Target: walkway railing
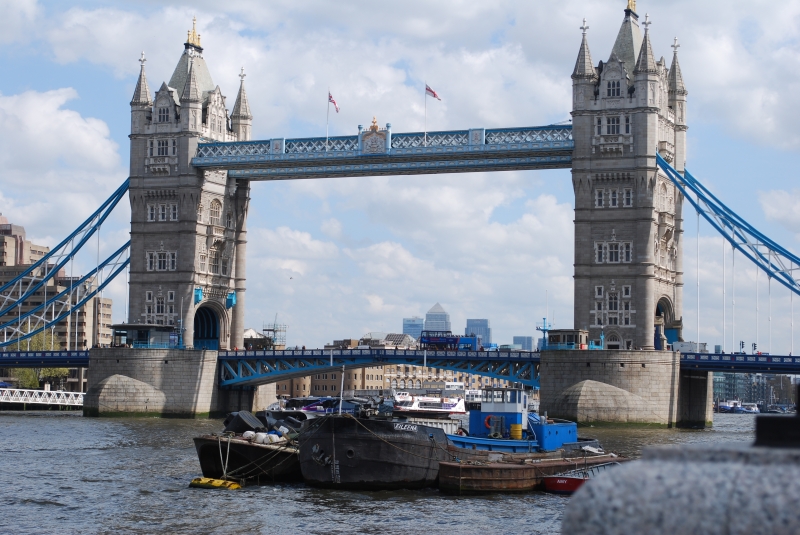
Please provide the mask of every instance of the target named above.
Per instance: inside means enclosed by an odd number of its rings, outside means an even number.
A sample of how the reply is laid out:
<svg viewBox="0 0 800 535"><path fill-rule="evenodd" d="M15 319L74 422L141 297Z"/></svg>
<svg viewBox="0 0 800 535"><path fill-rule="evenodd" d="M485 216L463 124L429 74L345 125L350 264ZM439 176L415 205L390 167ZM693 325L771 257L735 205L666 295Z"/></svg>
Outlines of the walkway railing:
<svg viewBox="0 0 800 535"><path fill-rule="evenodd" d="M83 406L84 397L85 393L79 392L57 391L51 391L20 389L0 388L0 403L34 404L45 405L78 406Z"/></svg>
<svg viewBox="0 0 800 535"><path fill-rule="evenodd" d="M734 372L789 374L800 374L800 357L794 356L732 354L702 353L681 353L681 369L694 369L706 371Z"/></svg>

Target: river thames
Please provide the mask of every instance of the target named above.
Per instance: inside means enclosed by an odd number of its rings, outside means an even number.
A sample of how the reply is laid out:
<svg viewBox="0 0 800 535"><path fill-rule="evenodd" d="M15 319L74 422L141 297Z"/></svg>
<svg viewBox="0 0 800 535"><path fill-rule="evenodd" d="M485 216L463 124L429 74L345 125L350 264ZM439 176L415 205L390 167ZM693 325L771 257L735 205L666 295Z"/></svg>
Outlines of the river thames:
<svg viewBox="0 0 800 535"><path fill-rule="evenodd" d="M237 491L189 489L188 482L201 474L192 441L194 435L221 431L221 420L123 419L84 418L75 412L1 412L0 417L0 511L0 533L183 533L380 534L495 534L506 533L559 534L562 513L569 498L538 493L476 497L445 497L437 491L350 492L310 489L301 484L250 487ZM636 458L646 446L668 444L746 442L753 441L754 417L750 415L717 414L713 429L687 430L644 428L579 427L580 436L598 437L606 450Z"/></svg>

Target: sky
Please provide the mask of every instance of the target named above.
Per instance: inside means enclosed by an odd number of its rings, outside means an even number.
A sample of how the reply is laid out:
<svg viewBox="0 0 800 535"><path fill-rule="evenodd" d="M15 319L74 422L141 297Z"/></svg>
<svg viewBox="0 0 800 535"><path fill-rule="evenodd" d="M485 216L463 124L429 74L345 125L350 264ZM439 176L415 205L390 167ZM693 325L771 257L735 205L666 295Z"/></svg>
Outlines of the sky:
<svg viewBox="0 0 800 535"><path fill-rule="evenodd" d="M257 0L155 2L0 0L0 213L24 227L33 242L55 246L126 179L129 156L130 103L144 50L149 84L153 91L170 78L195 15L209 70L233 107L242 66L253 117L253 138L324 136L328 88L342 109L330 117L330 135L352 135L375 116L380 124L391 123L394 132L423 130L425 82L443 97L427 103L428 130L538 126L570 119L571 75L580 45L582 18L587 18L593 62L608 59L627 0L381 2ZM253 184L248 226L247 325L257 329L274 320L288 325L287 343L310 347L375 331L401 332L403 317L422 316L438 301L451 315L453 331L463 332L467 318L490 318L495 343L510 343L514 335L532 335L546 312L557 328L572 328L573 196L569 170L263 182ZM800 187L794 162L800 152L800 42L800 2L638 0L637 12L651 16L650 36L656 55L671 59L673 38L678 36L680 61L688 93L688 169L748 222L794 252L800 239ZM730 246L726 258L725 319L723 325L723 241L706 222L700 224L698 248L696 215L686 206L684 339L697 340L697 273L699 248L700 341L730 349L741 340L777 355L793 349L790 293L761 275L739 255L733 283ZM101 231L101 254L112 252L128 239L130 211L123 202ZM124 321L125 282L117 279L105 293L114 299L114 321ZM77 266L88 270L96 257L96 249L81 256Z"/></svg>

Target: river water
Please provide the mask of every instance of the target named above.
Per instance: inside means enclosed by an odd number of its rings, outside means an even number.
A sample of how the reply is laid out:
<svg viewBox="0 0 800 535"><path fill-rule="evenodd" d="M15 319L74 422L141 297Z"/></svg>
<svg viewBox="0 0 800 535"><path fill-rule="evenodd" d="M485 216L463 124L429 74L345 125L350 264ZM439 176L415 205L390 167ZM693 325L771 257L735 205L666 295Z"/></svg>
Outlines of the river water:
<svg viewBox="0 0 800 535"><path fill-rule="evenodd" d="M301 484L251 487L236 491L190 489L187 484L200 473L191 437L221 430L221 420L115 419L84 418L75 412L0 412L0 533L216 533L347 534L358 533L404 535L424 534L502 534L506 533L559 534L562 513L568 498L540 493L475 497L452 497L440 495L438 491L347 492L310 489ZM580 435L598 437L606 449L635 458L645 446L665 444L751 442L754 436L753 415L718 414L713 429L695 430L640 428L580 427Z"/></svg>

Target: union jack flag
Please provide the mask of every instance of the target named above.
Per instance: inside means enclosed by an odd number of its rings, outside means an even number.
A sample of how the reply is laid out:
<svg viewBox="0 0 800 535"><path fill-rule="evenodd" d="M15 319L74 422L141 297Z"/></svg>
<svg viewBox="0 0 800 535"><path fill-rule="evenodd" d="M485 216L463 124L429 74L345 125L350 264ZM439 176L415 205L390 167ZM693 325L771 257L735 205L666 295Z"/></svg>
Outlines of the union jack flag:
<svg viewBox="0 0 800 535"><path fill-rule="evenodd" d="M330 92L329 91L328 98L328 102L334 105L335 109L336 112L339 113L339 108L337 103L333 97L332 96Z"/></svg>
<svg viewBox="0 0 800 535"><path fill-rule="evenodd" d="M431 88L426 83L426 95L429 95L441 101L441 99L437 93Z"/></svg>

